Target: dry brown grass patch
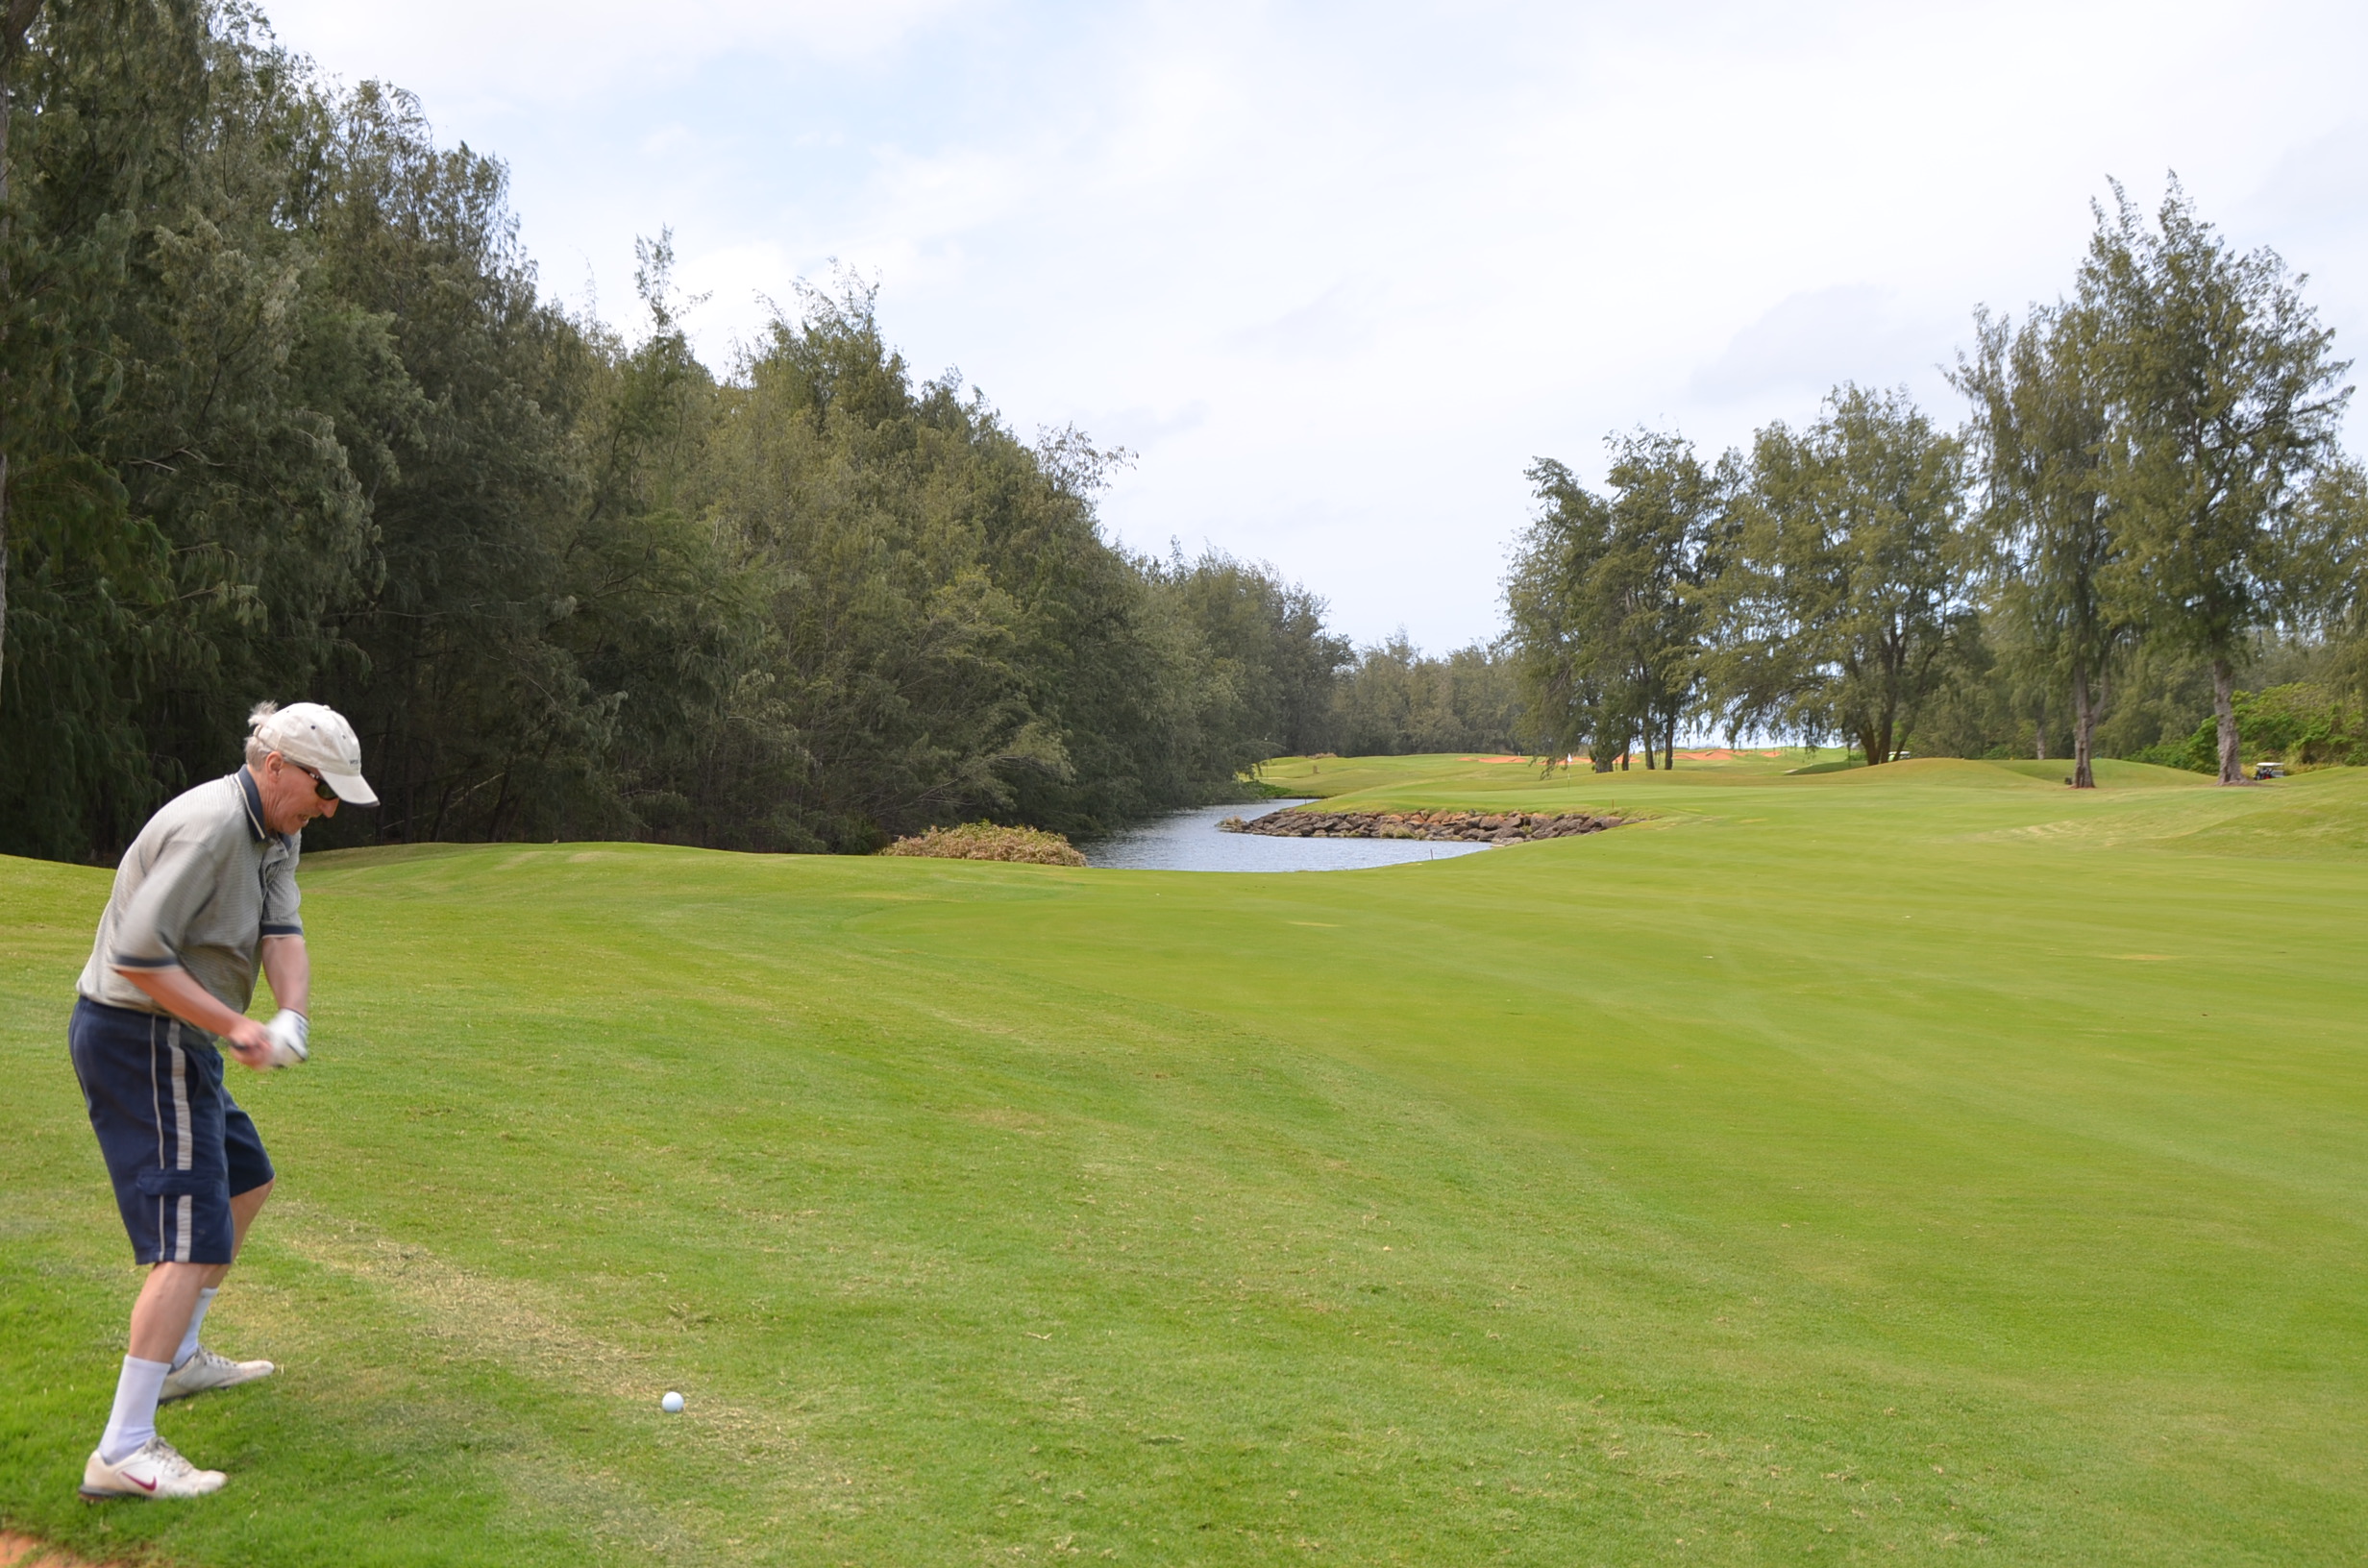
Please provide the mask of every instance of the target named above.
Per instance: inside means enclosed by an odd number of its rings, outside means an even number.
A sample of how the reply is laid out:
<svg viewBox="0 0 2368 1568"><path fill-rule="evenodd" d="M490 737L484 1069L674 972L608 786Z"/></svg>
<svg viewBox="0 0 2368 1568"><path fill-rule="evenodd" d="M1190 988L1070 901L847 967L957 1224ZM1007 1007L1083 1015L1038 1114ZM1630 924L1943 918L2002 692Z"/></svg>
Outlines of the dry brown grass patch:
<svg viewBox="0 0 2368 1568"><path fill-rule="evenodd" d="M1085 866L1087 858L1059 834L1030 828L1002 826L987 822L976 822L950 828L932 828L920 835L901 839L879 852L887 855L996 861L1065 866Z"/></svg>

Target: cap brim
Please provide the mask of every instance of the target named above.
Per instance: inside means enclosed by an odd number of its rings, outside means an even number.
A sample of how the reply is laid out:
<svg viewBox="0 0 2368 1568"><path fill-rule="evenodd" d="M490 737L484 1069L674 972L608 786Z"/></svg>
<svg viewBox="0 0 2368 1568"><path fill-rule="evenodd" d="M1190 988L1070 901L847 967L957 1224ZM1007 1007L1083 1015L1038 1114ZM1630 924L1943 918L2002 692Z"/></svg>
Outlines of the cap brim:
<svg viewBox="0 0 2368 1568"><path fill-rule="evenodd" d="M378 797L361 775L342 773L320 769L321 776L342 802L363 807L373 807L379 804Z"/></svg>

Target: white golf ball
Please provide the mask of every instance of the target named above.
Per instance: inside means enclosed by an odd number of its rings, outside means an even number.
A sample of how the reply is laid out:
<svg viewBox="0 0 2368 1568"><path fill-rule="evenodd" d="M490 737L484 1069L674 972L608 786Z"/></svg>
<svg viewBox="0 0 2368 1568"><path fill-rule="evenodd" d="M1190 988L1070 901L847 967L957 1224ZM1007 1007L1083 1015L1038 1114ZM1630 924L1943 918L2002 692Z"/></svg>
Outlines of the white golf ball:
<svg viewBox="0 0 2368 1568"><path fill-rule="evenodd" d="M661 1407L667 1413L678 1413L683 1410L685 1403L682 1395L676 1391L668 1391L662 1396Z"/></svg>

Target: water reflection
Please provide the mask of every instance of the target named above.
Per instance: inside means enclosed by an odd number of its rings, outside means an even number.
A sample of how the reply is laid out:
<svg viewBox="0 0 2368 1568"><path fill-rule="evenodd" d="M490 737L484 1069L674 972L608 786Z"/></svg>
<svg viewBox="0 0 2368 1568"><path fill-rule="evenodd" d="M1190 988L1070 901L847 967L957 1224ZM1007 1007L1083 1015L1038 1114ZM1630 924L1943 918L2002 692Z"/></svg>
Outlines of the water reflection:
<svg viewBox="0 0 2368 1568"><path fill-rule="evenodd" d="M1267 872L1359 869L1447 858L1485 850L1490 845L1404 840L1293 839L1219 831L1217 824L1230 815L1252 819L1307 801L1289 799L1253 803L1195 808L1176 812L1081 848L1095 867L1206 871Z"/></svg>

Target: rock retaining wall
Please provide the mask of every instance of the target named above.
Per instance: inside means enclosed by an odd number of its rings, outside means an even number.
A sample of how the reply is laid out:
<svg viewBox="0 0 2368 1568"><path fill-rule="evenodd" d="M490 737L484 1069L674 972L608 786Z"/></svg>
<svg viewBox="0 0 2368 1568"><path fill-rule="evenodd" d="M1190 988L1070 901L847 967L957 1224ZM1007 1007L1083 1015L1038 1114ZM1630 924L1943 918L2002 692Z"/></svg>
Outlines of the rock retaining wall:
<svg viewBox="0 0 2368 1568"><path fill-rule="evenodd" d="M1221 830L1268 836L1313 838L1405 839L1499 844L1561 838L1601 831L1618 824L1620 818L1575 813L1556 814L1460 812L1330 812L1286 809L1254 819L1229 818L1219 823Z"/></svg>

